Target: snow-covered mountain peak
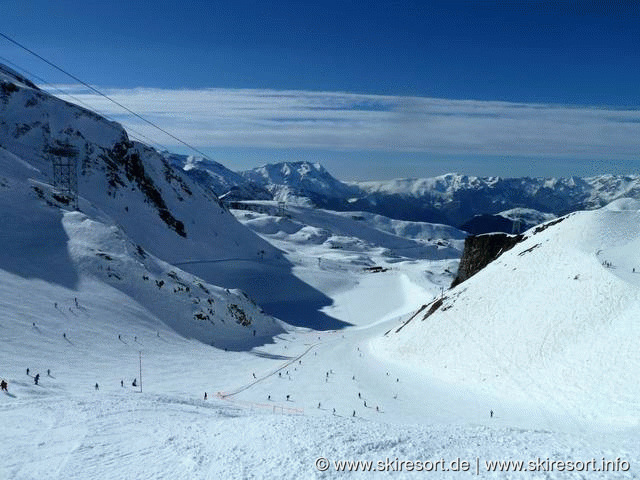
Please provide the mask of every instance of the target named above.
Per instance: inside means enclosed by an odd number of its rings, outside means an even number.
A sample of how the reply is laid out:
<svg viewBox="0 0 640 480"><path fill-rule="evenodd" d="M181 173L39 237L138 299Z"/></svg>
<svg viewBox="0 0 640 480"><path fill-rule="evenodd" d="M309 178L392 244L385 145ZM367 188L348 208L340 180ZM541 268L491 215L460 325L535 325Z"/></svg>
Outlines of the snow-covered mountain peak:
<svg viewBox="0 0 640 480"><path fill-rule="evenodd" d="M589 183L585 179L575 176L571 176L566 178L551 178L543 179L542 185L538 188L545 188L560 192L564 191L567 192L584 190L589 188ZM536 179L531 179L529 183L540 183L534 180Z"/></svg>
<svg viewBox="0 0 640 480"><path fill-rule="evenodd" d="M240 173L244 178L267 189L276 200L299 202L298 198L308 199L318 206L327 206L338 199L340 203L346 203L347 199L358 193L358 189L336 179L319 163L301 162L285 162L274 164L270 164Z"/></svg>
<svg viewBox="0 0 640 480"><path fill-rule="evenodd" d="M0 78L3 86L0 92L0 145L24 158L29 157L31 161L50 162L48 154L64 151L85 158L99 155L97 148L107 150L115 149L117 144L129 142L129 138L121 126L82 107L63 101L40 90L32 83L25 79L15 84L16 78L3 74L0 69Z"/></svg>
<svg viewBox="0 0 640 480"><path fill-rule="evenodd" d="M246 179L238 173L232 171L220 163L200 156L173 154L167 152L163 153L172 166L182 170L205 190L210 191L225 201L242 200L269 200L273 197L266 189Z"/></svg>
<svg viewBox="0 0 640 480"><path fill-rule="evenodd" d="M251 176L256 181L262 181L263 183L280 184L287 184L294 187L304 181L315 182L322 180L332 182L337 182L327 171L324 167L318 163L314 163L303 161L298 162L285 162L273 164L268 164L243 173L247 176Z"/></svg>
<svg viewBox="0 0 640 480"><path fill-rule="evenodd" d="M180 162L180 169L188 164L189 174L207 188L231 200L269 199L342 211L366 211L402 220L444 223L464 228L470 221L477 222L477 216L494 216L503 211L518 208L536 210L542 215L558 216L576 210L598 208L617 198L625 197L640 198L640 175L604 175L588 178L573 177L565 178L508 178L497 176L482 177L455 173L426 178L403 178L390 180L345 183L335 179L321 164L306 162L289 162L270 164L237 174L221 166L213 167L198 159Z"/></svg>

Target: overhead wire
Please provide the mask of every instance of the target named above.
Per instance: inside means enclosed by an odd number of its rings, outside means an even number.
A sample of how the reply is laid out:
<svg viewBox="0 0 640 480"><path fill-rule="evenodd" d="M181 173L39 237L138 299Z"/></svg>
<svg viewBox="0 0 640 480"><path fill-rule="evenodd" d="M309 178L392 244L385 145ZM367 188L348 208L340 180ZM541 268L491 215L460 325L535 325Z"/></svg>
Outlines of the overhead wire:
<svg viewBox="0 0 640 480"><path fill-rule="evenodd" d="M93 92L105 98L137 118L148 124L197 153L207 160L211 160L208 156L200 150L144 117L86 82L82 80L74 74L70 73L61 67L20 43L4 33L0 32L0 36L44 62L59 71L81 84Z"/></svg>
<svg viewBox="0 0 640 480"><path fill-rule="evenodd" d="M5 57L0 56L0 60L31 78L36 79L43 84L48 86L50 90L56 92L64 98L71 98L80 105L90 110L98 113L105 118L114 122L118 122L114 118L96 108L77 97L57 87L41 77L16 64ZM170 150L165 146L150 138L127 125L125 127L129 136L135 140L143 142L143 139L162 150Z"/></svg>

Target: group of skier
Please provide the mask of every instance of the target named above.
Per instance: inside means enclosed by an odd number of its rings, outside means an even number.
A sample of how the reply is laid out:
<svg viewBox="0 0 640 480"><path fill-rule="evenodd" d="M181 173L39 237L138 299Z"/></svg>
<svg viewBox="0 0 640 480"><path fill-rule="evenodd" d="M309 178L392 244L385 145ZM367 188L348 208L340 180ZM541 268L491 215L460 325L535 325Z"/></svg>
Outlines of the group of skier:
<svg viewBox="0 0 640 480"><path fill-rule="evenodd" d="M1 379L3 380L0 380L0 391L8 392L8 383L5 379ZM35 386L39 384L40 376L38 372L35 376L33 376ZM26 370L26 374L30 376L30 370L28 367ZM47 370L47 375L50 376L50 369Z"/></svg>
<svg viewBox="0 0 640 480"><path fill-rule="evenodd" d="M40 377L40 374L38 373L34 376L33 377L35 386L39 384ZM29 375L30 375L30 370L28 367L26 370L26 374ZM47 370L47 375L50 376L50 369Z"/></svg>
<svg viewBox="0 0 640 480"><path fill-rule="evenodd" d="M0 390L8 393L8 382L4 379L0 379ZM39 385L40 378L40 374L38 373L33 377L35 385ZM132 385L134 387L138 387L137 378L134 378ZM31 369L26 367L26 375L30 375ZM95 390L99 390L99 384L96 382L94 386ZM47 368L47 376L51 377L51 370ZM121 380L121 387L124 387L124 382L125 381Z"/></svg>

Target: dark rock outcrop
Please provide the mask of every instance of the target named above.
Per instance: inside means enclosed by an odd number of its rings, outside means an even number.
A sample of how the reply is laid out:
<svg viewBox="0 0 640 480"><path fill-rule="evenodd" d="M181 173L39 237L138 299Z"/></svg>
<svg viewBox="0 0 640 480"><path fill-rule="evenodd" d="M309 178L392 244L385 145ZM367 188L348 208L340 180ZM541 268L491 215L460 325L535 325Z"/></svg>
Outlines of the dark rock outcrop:
<svg viewBox="0 0 640 480"><path fill-rule="evenodd" d="M452 283L451 288L452 288L468 279L502 254L510 249L523 239L523 235L510 235L502 233L493 233L466 237L465 241L463 253L461 258L457 275Z"/></svg>
<svg viewBox="0 0 640 480"><path fill-rule="evenodd" d="M512 233L514 227L514 221L499 215L493 215L483 214L481 215L477 215L459 227L462 230L474 235L496 232Z"/></svg>

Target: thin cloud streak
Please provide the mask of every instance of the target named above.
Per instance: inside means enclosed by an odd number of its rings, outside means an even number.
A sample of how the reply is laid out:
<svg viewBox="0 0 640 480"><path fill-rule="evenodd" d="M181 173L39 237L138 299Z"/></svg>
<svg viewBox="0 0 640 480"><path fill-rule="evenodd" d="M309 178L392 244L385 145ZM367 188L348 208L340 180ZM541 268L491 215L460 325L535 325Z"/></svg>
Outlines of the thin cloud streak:
<svg viewBox="0 0 640 480"><path fill-rule="evenodd" d="M104 89L108 95L187 142L200 148L224 147L297 148L451 154L544 157L578 157L588 159L636 159L640 150L640 110L555 105L351 94L347 93L237 89L176 90L137 88L133 89ZM63 85L58 88L142 134L170 147L176 143L153 128L128 114L107 100L75 85Z"/></svg>

